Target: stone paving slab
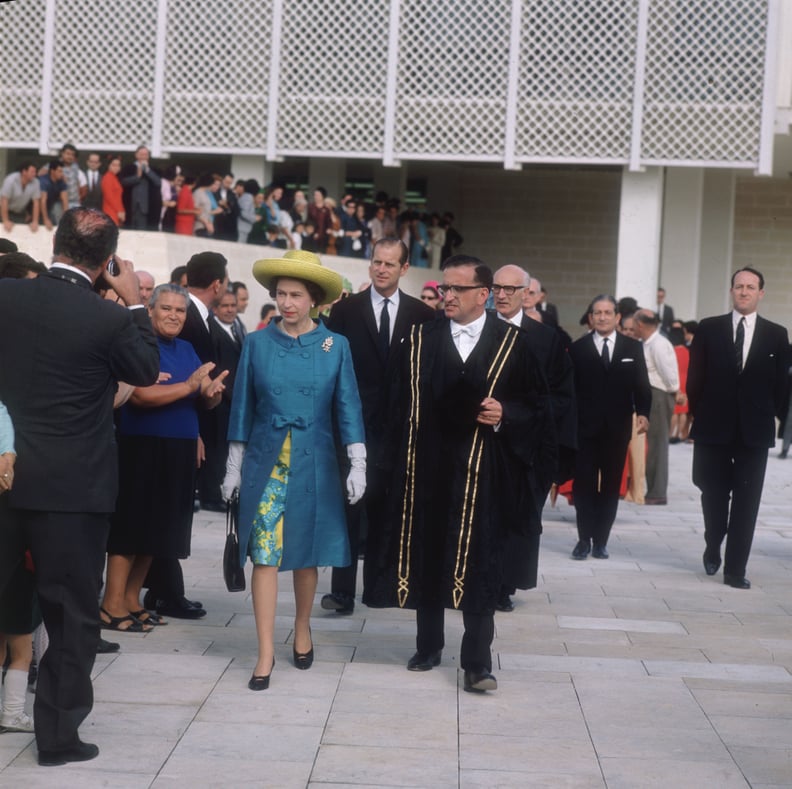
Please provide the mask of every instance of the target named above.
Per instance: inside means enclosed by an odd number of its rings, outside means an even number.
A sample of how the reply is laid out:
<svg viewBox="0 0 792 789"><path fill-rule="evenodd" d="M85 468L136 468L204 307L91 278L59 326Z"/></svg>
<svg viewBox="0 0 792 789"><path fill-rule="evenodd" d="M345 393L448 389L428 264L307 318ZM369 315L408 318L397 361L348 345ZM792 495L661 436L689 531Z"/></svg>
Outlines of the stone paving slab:
<svg viewBox="0 0 792 789"><path fill-rule="evenodd" d="M414 613L360 606L348 618L320 610L319 599L329 589L330 571L322 568L312 623L317 658L310 672L296 671L291 663L294 600L290 574L280 577L276 640L276 665L269 691L253 694L245 687L257 657L250 593L227 594L219 572L225 521L214 514L199 513L195 519L192 557L184 565L189 596L203 600L209 612L204 621L173 621L145 635L117 634L121 653L98 657L94 671L96 704L82 728L83 738L100 744L100 757L90 763L39 769L32 735L0 734L0 787L155 789L219 787L331 788L406 787L611 789L792 788L792 524L789 517L792 465L770 456L764 497L748 572L754 587L747 592L724 587L721 574L708 579L700 563L704 540L697 492L690 483L691 447L673 446L668 507L620 506L607 561L570 561L569 554L576 541L574 509L562 500L546 510L538 589L517 593L515 612L497 615L493 658L499 691L481 696L463 693L458 653L462 633L461 616L451 611L446 618L446 646L440 668L423 674L405 672L404 664L415 648Z"/></svg>

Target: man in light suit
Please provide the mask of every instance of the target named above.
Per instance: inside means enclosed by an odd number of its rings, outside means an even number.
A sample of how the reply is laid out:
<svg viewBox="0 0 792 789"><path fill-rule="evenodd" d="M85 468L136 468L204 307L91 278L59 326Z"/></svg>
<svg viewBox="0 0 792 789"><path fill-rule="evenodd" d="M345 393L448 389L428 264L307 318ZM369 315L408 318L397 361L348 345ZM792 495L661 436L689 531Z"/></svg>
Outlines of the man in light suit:
<svg viewBox="0 0 792 789"><path fill-rule="evenodd" d="M525 534L510 533L508 546L504 553L504 582L495 610L510 612L515 608L510 598L517 588L528 589L536 587L538 574L538 558L541 529L541 509L553 482L564 482L571 476L577 442L577 427L573 371L572 364L556 329L526 314L523 309L523 294L535 282L525 270L515 265L505 265L494 273L493 293L495 309L499 318L524 330L529 347L537 358L547 381L558 445L558 461L555 467L535 469L530 480L537 486L534 499L540 508L536 520L540 527L538 531Z"/></svg>
<svg viewBox="0 0 792 789"><path fill-rule="evenodd" d="M398 238L382 238L374 246L369 268L371 287L362 292L351 295L335 304L328 319L328 328L346 337L350 345L363 411L368 459L367 490L362 503L347 507L347 518L353 563L347 568L333 568L330 594L322 597L321 606L327 610L334 610L341 614L351 614L354 608L361 521L364 506L370 531L378 530L381 519L385 482L376 465L386 415L384 407L391 365L396 352L412 326L436 318L436 311L399 289L399 282L409 268L407 246ZM383 323L383 310L387 311Z"/></svg>
<svg viewBox="0 0 792 789"><path fill-rule="evenodd" d="M75 208L64 213L54 238L54 261L50 271L32 280L0 280L0 356L3 360L3 374L0 378L0 400L6 404L16 431L16 479L10 498L35 564L37 593L50 644L40 664L34 714L39 763L48 766L92 759L98 754L98 746L80 741L77 730L93 706L91 673L99 640L98 591L109 529L108 514L114 510L118 486L117 458L113 425L113 400L119 380L137 386L152 386L159 374L159 351L146 311L140 304L138 283L130 262L114 258L119 231L109 217L93 209ZM130 309L100 298L91 288L102 274ZM112 260L120 269L116 275L106 269Z"/></svg>
<svg viewBox="0 0 792 789"><path fill-rule="evenodd" d="M589 322L594 330L573 343L569 349L574 368L578 413L578 451L576 460L573 491L579 540L572 553L572 559L583 560L591 553L594 558L607 559L609 555L606 546L618 507L620 483L632 430L632 416L636 413L638 433L648 431L651 402L651 390L641 343L616 331L620 318L613 296L601 295L595 298L589 309Z"/></svg>
<svg viewBox="0 0 792 789"><path fill-rule="evenodd" d="M768 451L775 443L775 417L782 413L787 392L789 347L786 329L757 315L757 307L764 295L764 278L760 272L747 267L736 271L731 280L732 312L700 321L691 346L687 388L690 411L694 418L692 434L694 441L693 481L701 491L706 547L702 560L707 575L715 575L721 564L721 544L726 539L723 583L738 589L750 589L750 583L745 576L762 492Z"/></svg>

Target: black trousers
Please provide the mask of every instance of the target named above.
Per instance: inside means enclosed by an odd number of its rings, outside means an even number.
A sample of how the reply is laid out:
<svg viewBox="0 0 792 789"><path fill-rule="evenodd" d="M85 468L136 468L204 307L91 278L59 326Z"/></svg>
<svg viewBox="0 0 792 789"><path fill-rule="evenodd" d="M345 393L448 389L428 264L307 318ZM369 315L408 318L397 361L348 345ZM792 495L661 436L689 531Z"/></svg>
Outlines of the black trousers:
<svg viewBox="0 0 792 789"><path fill-rule="evenodd" d="M91 676L100 635L98 597L109 529L109 516L105 514L45 512L16 510L34 561L38 599L49 640L49 645L40 664L34 711L36 741L40 750L57 750L71 747L78 741L78 728L93 707L93 691Z"/></svg>
<svg viewBox="0 0 792 789"><path fill-rule="evenodd" d="M629 432L622 436L603 433L594 437L580 439L575 468L573 492L579 539L583 541L592 541L596 545L605 547L618 509L620 485L630 436Z"/></svg>
<svg viewBox="0 0 792 789"><path fill-rule="evenodd" d="M148 588L152 597L168 602L176 603L185 593L183 570L178 559L174 558L160 558L154 557L146 577L144 585Z"/></svg>
<svg viewBox="0 0 792 789"><path fill-rule="evenodd" d="M486 612L472 613L463 612L464 632L461 645L460 664L464 670L480 671L484 669L489 673L492 669L491 645L494 638L494 611L490 610ZM420 607L416 613L417 627L416 650L423 655L444 649L444 607Z"/></svg>
<svg viewBox="0 0 792 789"><path fill-rule="evenodd" d="M723 569L725 574L741 577L745 575L747 563L750 553L761 497L767 461L768 449L748 447L737 444L730 446L706 445L696 441L694 445L693 472L693 482L701 491L701 499L705 528L705 539L707 555L714 560L719 559L721 546L725 537L726 545Z"/></svg>

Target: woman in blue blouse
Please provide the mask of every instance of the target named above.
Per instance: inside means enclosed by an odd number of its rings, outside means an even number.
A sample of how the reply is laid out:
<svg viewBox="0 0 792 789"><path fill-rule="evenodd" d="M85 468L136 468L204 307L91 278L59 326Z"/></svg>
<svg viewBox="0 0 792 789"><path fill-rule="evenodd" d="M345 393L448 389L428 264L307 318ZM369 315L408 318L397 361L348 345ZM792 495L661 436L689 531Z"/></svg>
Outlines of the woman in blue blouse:
<svg viewBox="0 0 792 789"><path fill-rule="evenodd" d="M359 501L365 488L365 448L361 408L349 345L344 337L331 333L316 318L318 305L336 300L343 289L340 275L322 266L316 254L294 249L281 258L256 261L252 273L276 301L280 316L265 329L248 335L237 369L229 428L229 458L223 492L227 499L235 488L240 488L240 557L243 564L249 554L253 563L252 592L259 647L258 660L249 683L250 690L266 690L274 662L274 626L277 598L277 571L292 570L296 603L293 648L294 665L301 670L310 668L314 655L309 616L317 588L317 566L348 566L351 561L344 510L343 491L333 433L333 417L352 464L346 486L350 504Z"/></svg>
<svg viewBox="0 0 792 789"><path fill-rule="evenodd" d="M189 298L187 291L178 285L164 284L155 288L149 303L149 312L160 350L160 380L153 386L135 389L121 410L118 428L120 490L108 542L107 579L100 613L102 627L124 632L144 632L163 622L158 615L140 606L140 592L153 557L182 558L189 556L198 432L197 406L213 408L220 402L227 370L212 380L209 375L215 365L211 362L202 365L191 344L177 338L185 323Z"/></svg>

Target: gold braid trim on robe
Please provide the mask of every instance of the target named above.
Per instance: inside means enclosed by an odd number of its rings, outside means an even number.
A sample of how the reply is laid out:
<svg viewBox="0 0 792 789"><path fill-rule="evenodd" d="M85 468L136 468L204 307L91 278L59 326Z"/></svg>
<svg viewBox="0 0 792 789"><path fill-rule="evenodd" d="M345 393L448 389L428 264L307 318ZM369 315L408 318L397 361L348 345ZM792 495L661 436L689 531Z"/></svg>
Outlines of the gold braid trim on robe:
<svg viewBox="0 0 792 789"><path fill-rule="evenodd" d="M414 504L416 479L416 437L420 421L420 363L422 351L422 334L419 326L415 326L411 332L409 359L410 395L407 454L397 574L397 597L400 608L405 606L409 595L410 558L414 517ZM465 483L462 518L459 533L454 579L453 599L455 608L459 608L464 592L464 585L477 496L480 467L484 444L479 425L474 433L467 465L468 471ZM488 385L488 396L491 397L518 336L518 329L510 327L495 355L487 375Z"/></svg>
<svg viewBox="0 0 792 789"><path fill-rule="evenodd" d="M416 434L419 426L420 410L420 361L422 346L422 335L418 326L414 326L410 339L410 396L409 425L405 487L399 551L397 596L400 608L405 606L409 592L409 581L411 544L414 516L414 506L416 475Z"/></svg>
<svg viewBox="0 0 792 789"><path fill-rule="evenodd" d="M462 519L459 532L456 561L454 571L453 603L455 608L459 609L464 593L464 586L477 497L480 467L484 444L480 424L474 431L467 467L467 474L463 504ZM496 385L516 340L518 332L516 328L505 335L495 355L487 375L488 385L488 397L492 397Z"/></svg>

